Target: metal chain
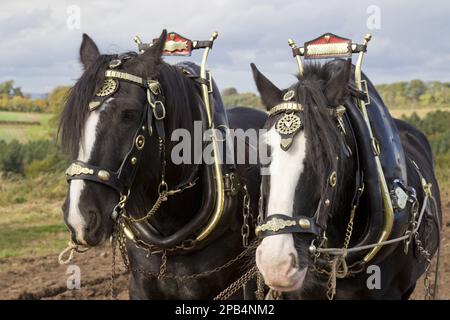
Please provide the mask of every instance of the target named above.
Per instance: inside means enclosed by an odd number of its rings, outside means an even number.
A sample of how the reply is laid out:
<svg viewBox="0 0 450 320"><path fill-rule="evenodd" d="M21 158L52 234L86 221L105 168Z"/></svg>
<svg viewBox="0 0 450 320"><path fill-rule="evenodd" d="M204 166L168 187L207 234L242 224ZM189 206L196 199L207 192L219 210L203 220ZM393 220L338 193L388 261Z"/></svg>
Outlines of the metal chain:
<svg viewBox="0 0 450 320"><path fill-rule="evenodd" d="M194 187L197 181L197 177L194 181L192 181L180 188L175 190L168 190L168 185L163 179L158 186L158 197L156 201L152 207L145 216L138 218L127 217L127 220L134 223L144 221L150 219L158 211L161 206L163 202L167 201L169 196L172 196L185 190Z"/></svg>
<svg viewBox="0 0 450 320"><path fill-rule="evenodd" d="M349 249L348 248L351 238L353 230L353 226L355 213L356 211L356 207L353 207L351 211L349 220L346 231L344 242L344 248L347 249Z"/></svg>
<svg viewBox="0 0 450 320"><path fill-rule="evenodd" d="M115 288L116 270L116 249L117 239L118 235L116 230L114 230L112 236L111 244L112 254L111 270L110 283L110 296L111 300L115 300L116 296Z"/></svg>
<svg viewBox="0 0 450 320"><path fill-rule="evenodd" d="M165 276L165 275L167 268L167 257L166 250L164 250L161 257L161 263L159 272L158 276L158 280L162 280Z"/></svg>
<svg viewBox="0 0 450 320"><path fill-rule="evenodd" d="M250 197L246 185L243 185L244 196L243 197L243 223L241 228L242 244L244 248L248 248L248 242L250 231L249 221L250 213Z"/></svg>
<svg viewBox="0 0 450 320"><path fill-rule="evenodd" d="M248 248L247 248L234 258L230 260L224 264L214 269L209 270L199 273L192 274L186 275L181 275L171 274L165 273L164 278L169 279L180 280L180 281L196 279L202 277L206 277L223 270L229 267L247 255L251 250L255 249L257 241L255 241L250 244ZM144 270L141 268L130 268L131 271L138 272L145 276L154 278L158 278L159 272L157 273Z"/></svg>
<svg viewBox="0 0 450 320"><path fill-rule="evenodd" d="M255 295L257 300L264 300L265 297L264 296L265 283L261 273L259 271L257 274L257 290L255 291Z"/></svg>
<svg viewBox="0 0 450 320"><path fill-rule="evenodd" d="M433 290L431 287L430 272L431 274L431 255L428 250L426 250L422 244L422 242L419 238L419 234L417 231L414 235L414 244L415 242L417 252L426 260L427 266L424 277L424 284L425 292L424 299L427 300L432 300L432 299L434 295ZM428 238L428 233L426 229L427 229L428 223L426 223L424 232L425 236L424 243L426 243Z"/></svg>
<svg viewBox="0 0 450 320"><path fill-rule="evenodd" d="M254 266L251 268L238 279L235 281L229 286L224 290L217 295L213 300L226 300L230 297L236 292L240 289L250 280L256 276L258 271L256 266Z"/></svg>

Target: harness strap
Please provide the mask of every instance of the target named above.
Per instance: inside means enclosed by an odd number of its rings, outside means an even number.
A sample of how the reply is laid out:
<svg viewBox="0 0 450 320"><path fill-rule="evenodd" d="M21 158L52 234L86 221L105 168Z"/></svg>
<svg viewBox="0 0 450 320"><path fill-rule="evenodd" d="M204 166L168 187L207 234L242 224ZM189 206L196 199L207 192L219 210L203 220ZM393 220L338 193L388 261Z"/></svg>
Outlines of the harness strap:
<svg viewBox="0 0 450 320"><path fill-rule="evenodd" d="M319 237L320 233L320 228L316 225L314 217L300 216L296 216L290 217L286 215L282 214L273 214L264 219L263 223L257 226L255 231L257 235L261 235L263 237L274 235L292 233L306 233L313 234Z"/></svg>

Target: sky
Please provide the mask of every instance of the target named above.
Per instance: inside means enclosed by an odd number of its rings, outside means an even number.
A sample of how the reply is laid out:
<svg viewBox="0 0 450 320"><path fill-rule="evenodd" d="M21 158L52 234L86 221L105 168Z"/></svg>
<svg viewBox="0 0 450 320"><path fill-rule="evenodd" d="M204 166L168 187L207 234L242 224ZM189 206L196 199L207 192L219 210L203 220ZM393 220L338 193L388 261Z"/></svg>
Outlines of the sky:
<svg viewBox="0 0 450 320"><path fill-rule="evenodd" d="M239 92L256 92L249 65L253 61L264 74L280 87L286 87L295 81L293 75L298 71L286 39L293 38L299 45L326 32L331 32L359 43L368 31L373 34L364 63L363 70L375 84L415 79L450 81L450 1L442 0L419 1L413 0L380 1L352 0L329 1L281 0L154 0L130 1L93 0L89 1L43 0L36 1L28 0L0 0L0 82L11 79L27 93L46 93L58 85L71 85L80 77L82 70L78 60L82 34L86 33L92 37L102 53L118 53L137 49L132 38L138 34L145 43L157 37L163 28L174 31L194 40L207 40L212 31L219 31L219 36L210 55L208 66L220 88L236 87ZM194 53L190 60L200 63L200 53ZM166 62L171 63L180 61L172 57L166 57Z"/></svg>

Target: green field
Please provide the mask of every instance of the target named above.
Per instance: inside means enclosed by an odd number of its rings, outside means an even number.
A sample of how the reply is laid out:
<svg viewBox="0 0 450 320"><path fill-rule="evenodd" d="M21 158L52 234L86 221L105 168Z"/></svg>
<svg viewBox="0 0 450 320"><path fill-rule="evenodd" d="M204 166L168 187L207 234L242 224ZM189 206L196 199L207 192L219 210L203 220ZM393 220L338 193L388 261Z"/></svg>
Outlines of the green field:
<svg viewBox="0 0 450 320"><path fill-rule="evenodd" d="M31 178L25 178L19 175L0 176L0 258L36 255L43 255L57 252L67 245L68 235L67 230L63 222L61 207L66 189L66 184L62 171L54 174L44 174ZM10 141L16 139L23 143L45 139L55 139L55 130L51 121L53 114L13 112L0 111L0 140Z"/></svg>
<svg viewBox="0 0 450 320"><path fill-rule="evenodd" d="M63 221L61 207L66 190L66 183L62 172L53 174L44 174L34 178L24 179L20 176L0 177L0 258L35 255L43 255L57 252L66 246L69 235Z"/></svg>
<svg viewBox="0 0 450 320"><path fill-rule="evenodd" d="M20 140L18 142L25 143L31 141L45 139L50 139L55 138L55 130L51 125L52 114L38 113L12 112L6 111L0 111L0 140L4 140L8 142L14 139ZM7 123L11 121L11 124ZM16 122L22 122L19 124ZM37 121L39 124L35 124Z"/></svg>

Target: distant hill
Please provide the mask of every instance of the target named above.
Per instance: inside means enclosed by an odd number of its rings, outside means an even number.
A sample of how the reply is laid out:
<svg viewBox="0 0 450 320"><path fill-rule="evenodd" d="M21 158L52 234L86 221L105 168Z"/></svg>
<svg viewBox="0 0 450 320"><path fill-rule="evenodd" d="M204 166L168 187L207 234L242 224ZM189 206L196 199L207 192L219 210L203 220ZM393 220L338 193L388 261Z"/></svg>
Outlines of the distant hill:
<svg viewBox="0 0 450 320"><path fill-rule="evenodd" d="M406 82L398 82L390 84L381 84L376 86L384 101L390 109L399 109L408 108L412 109L423 108L446 108L450 107L450 82L441 82L437 81L425 82L417 79Z"/></svg>
<svg viewBox="0 0 450 320"><path fill-rule="evenodd" d="M412 80L408 82L399 82L388 84L381 84L376 87L387 106L391 109L420 109L424 108L431 109L450 108L450 82L438 82L440 81L425 82L421 80ZM234 88L228 88L222 91L223 100L226 107L239 106L246 106L259 108L263 108L259 96L253 93L240 93Z"/></svg>
<svg viewBox="0 0 450 320"><path fill-rule="evenodd" d="M238 93L237 89L233 88L228 88L221 91L223 101L226 108L238 106L253 107L260 109L264 109L259 96L253 93Z"/></svg>

